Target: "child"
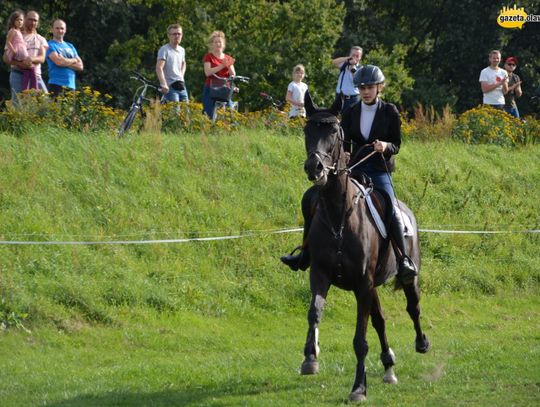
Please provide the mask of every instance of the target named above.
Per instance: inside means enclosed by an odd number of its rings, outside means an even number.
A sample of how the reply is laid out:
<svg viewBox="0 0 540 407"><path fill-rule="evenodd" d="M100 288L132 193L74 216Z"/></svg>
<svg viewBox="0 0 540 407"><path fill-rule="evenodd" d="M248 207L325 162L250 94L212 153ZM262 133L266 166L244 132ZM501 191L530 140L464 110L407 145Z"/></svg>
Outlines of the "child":
<svg viewBox="0 0 540 407"><path fill-rule="evenodd" d="M21 30L23 23L24 14L20 11L15 11L10 16L8 20L8 30L5 49L8 59L13 61L22 62L30 58L27 49ZM35 71L33 67L26 69L22 69L23 75L23 89L37 89L37 80Z"/></svg>
<svg viewBox="0 0 540 407"><path fill-rule="evenodd" d="M306 117L306 113L304 107L304 96L308 88L308 85L302 81L305 75L305 69L303 65L299 64L294 67L292 74L293 80L288 86L286 98L287 102L291 103L291 108L289 112L289 119L295 117Z"/></svg>

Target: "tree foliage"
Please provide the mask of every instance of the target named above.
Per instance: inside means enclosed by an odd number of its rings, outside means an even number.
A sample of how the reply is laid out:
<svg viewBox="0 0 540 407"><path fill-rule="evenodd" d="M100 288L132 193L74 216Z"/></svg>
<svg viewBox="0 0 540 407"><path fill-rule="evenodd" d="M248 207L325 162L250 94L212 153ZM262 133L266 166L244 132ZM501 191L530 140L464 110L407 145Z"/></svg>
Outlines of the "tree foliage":
<svg viewBox="0 0 540 407"><path fill-rule="evenodd" d="M360 43L369 59L371 50L381 48L392 49L398 43L406 49L405 65L410 71L415 83L415 87L404 92L403 101L410 109L417 104L433 105L440 110L448 104L461 112L481 103L482 95L478 80L480 71L488 65L488 52L493 49L501 49L504 58L511 55L517 56L521 62L516 73L522 77L525 96L518 102L523 111L532 110L528 95L540 84L540 59L537 54L540 41L540 23L527 23L521 29L506 29L498 26L496 18L504 4L487 0L465 0L458 2L446 0L402 0L398 2L387 0L374 1L364 0L343 0L347 11L342 34L336 49L343 51L352 43ZM526 0L519 3L528 14L540 14L537 0Z"/></svg>
<svg viewBox="0 0 540 407"><path fill-rule="evenodd" d="M167 41L166 26L177 21L183 26L188 67L186 81L191 96L200 101L203 79L202 57L207 51L207 38L213 30L223 30L227 36L227 52L235 57L237 73L252 78L251 84L241 86L240 103L252 109L258 108L262 102L257 94L264 91L280 98L284 97L293 66L299 63L306 65L306 79L318 103L329 103L333 97L337 73L330 62L332 56L347 54L352 44L364 47L364 62L380 64L389 80L385 92L385 98L410 110L419 103L441 110L447 104L458 111L464 111L480 103L482 98L478 79L480 70L487 66L487 54L492 49L500 49L505 57L513 54L521 60L516 73L523 79L524 96L517 101L521 111L527 113L535 108L530 96L540 84L540 59L537 52L540 39L540 23L526 23L522 29L503 29L495 22L502 5L488 0L464 0L458 3L447 0L403 0L399 2L388 0L315 0L307 2L300 0L224 0L220 2L202 2L194 0L16 0L4 0L0 12L0 24L5 24L8 15L16 8L27 10L32 7L40 13L42 22L40 32L50 39L50 24L54 18L63 18L67 23L66 40L75 44L85 63L85 71L78 76L81 84L112 94L117 105L127 107L135 85L129 78L129 70L137 70L153 79L157 49ZM8 66L0 68L0 85L3 97L8 97ZM519 5L530 14L540 14L537 0L522 0Z"/></svg>

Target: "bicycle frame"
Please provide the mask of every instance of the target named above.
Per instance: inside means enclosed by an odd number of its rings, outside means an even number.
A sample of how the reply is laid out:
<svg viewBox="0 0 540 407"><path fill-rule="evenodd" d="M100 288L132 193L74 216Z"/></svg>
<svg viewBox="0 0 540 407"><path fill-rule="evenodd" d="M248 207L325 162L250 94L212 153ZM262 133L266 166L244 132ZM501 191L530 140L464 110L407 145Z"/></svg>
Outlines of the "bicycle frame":
<svg viewBox="0 0 540 407"><path fill-rule="evenodd" d="M215 74L212 75L220 81L226 86L230 83L230 87L234 89L230 100L226 102L220 101L214 99L214 109L212 117L212 123L215 123L218 117L218 110L225 110L229 109L231 117L231 122L234 122L234 112L238 110L238 102L232 101L232 97L235 93L239 93L235 83L236 81L245 83L249 83L250 78L245 76L231 76L227 78L220 77Z"/></svg>
<svg viewBox="0 0 540 407"><path fill-rule="evenodd" d="M138 80L144 84L136 89L133 101L128 112L121 125L117 136L122 137L130 129L137 114L139 112L142 118L145 119L145 113L143 107L143 101L150 101L145 97L149 87L159 91L159 85L156 85L147 80L144 76L136 72L133 72L133 76L130 77L133 79Z"/></svg>

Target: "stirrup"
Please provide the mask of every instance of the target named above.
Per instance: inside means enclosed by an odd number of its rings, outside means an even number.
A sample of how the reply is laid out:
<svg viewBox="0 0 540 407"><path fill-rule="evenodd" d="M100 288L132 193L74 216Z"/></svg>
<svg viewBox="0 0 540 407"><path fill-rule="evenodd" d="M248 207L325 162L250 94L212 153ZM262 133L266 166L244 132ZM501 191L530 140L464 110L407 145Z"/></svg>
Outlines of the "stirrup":
<svg viewBox="0 0 540 407"><path fill-rule="evenodd" d="M295 247L289 254L288 256L292 256L298 251L300 251L301 252L303 248L302 248L301 244L300 246ZM285 257L287 256L283 256L281 257Z"/></svg>

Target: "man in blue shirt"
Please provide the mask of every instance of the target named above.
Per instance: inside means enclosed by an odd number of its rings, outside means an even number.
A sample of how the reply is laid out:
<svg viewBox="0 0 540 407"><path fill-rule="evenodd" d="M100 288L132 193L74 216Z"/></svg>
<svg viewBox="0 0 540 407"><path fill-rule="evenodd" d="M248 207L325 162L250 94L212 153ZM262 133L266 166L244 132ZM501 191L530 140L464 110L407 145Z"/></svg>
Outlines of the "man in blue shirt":
<svg viewBox="0 0 540 407"><path fill-rule="evenodd" d="M48 88L50 93L55 97L59 94L66 88L69 90L76 90L76 85L75 83L76 71L83 71L83 63L74 46L70 43L63 40L66 30L66 23L62 20L58 19L53 22L52 30L53 39L48 42L49 46L46 53L46 59L49 70L49 77Z"/></svg>

